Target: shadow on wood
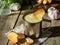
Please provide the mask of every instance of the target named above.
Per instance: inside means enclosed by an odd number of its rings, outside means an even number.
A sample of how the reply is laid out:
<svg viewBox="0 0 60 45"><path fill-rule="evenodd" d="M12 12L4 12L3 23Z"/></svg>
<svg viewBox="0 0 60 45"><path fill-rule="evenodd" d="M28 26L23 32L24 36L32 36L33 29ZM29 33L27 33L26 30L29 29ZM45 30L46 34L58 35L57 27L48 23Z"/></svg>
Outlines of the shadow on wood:
<svg viewBox="0 0 60 45"><path fill-rule="evenodd" d="M52 35L48 38L55 37L60 37L60 26L55 26L57 27L52 27L44 28L42 29L47 31L48 28L51 28L48 30L52 32Z"/></svg>

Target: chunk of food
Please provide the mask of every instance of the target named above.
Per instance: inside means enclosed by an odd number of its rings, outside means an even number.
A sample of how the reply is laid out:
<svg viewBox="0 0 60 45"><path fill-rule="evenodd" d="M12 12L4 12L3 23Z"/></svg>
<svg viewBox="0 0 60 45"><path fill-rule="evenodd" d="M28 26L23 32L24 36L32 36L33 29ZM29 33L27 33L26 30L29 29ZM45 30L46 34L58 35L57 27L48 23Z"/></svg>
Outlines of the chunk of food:
<svg viewBox="0 0 60 45"><path fill-rule="evenodd" d="M43 17L45 13L45 10L43 8L36 10L33 14L34 16Z"/></svg>
<svg viewBox="0 0 60 45"><path fill-rule="evenodd" d="M52 2L52 0L37 0L37 5L43 4L45 4L43 5L48 4Z"/></svg>
<svg viewBox="0 0 60 45"><path fill-rule="evenodd" d="M45 10L43 9L39 9L33 13L26 15L24 18L27 22L32 23L36 23L41 21L43 16L44 16L45 12Z"/></svg>
<svg viewBox="0 0 60 45"><path fill-rule="evenodd" d="M17 39L18 35L16 33L12 32L10 32L7 37L8 37L9 40L13 43L17 43L18 41L18 37Z"/></svg>
<svg viewBox="0 0 60 45"><path fill-rule="evenodd" d="M34 42L31 38L27 37L26 40L26 42L24 43L31 44Z"/></svg>
<svg viewBox="0 0 60 45"><path fill-rule="evenodd" d="M47 0L43 0L43 4L47 4Z"/></svg>
<svg viewBox="0 0 60 45"><path fill-rule="evenodd" d="M10 32L7 37L8 37L8 39L13 43L22 42L26 41L23 39L25 39L25 35L20 33L20 34L14 32Z"/></svg>

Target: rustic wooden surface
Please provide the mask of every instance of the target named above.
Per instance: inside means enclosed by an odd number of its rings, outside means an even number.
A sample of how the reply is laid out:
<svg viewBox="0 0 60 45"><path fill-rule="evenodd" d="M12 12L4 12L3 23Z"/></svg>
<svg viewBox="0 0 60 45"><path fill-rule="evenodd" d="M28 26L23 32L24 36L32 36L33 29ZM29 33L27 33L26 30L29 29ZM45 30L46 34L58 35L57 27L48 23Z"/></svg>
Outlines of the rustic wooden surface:
<svg viewBox="0 0 60 45"><path fill-rule="evenodd" d="M58 19L56 20L51 20L48 16L48 14L45 14L44 17L43 22L42 26L43 24L43 28L52 27L60 26L60 14L58 14Z"/></svg>
<svg viewBox="0 0 60 45"><path fill-rule="evenodd" d="M60 45L60 13L58 16L58 20L52 20L48 17L47 13L44 17L43 26L44 29L47 30L51 31L52 33L52 34L48 39L47 41L42 44L43 45ZM48 29L49 28L51 29Z"/></svg>
<svg viewBox="0 0 60 45"><path fill-rule="evenodd" d="M9 16L0 16L0 45L6 45L7 41L7 36L4 34L6 33L11 29L12 29L14 25L16 20L19 13L19 11L17 11L14 15L14 13Z"/></svg>
<svg viewBox="0 0 60 45"><path fill-rule="evenodd" d="M55 20L53 21L53 25L52 22L50 22L51 21L50 18L46 15L44 17L45 20L43 20L43 29L47 30L47 28L50 28L49 31L52 31L54 33L51 35L51 37L48 38L42 45L60 45L60 20ZM8 32L10 29L13 29L13 27L15 23L19 13L13 14L9 16L0 16L0 45L6 45L7 42L7 38L5 34L6 32ZM19 18L18 22L17 22L16 26L19 26L21 24L21 22L24 22L24 21L22 21L21 16ZM9 45L13 45L11 42L9 42ZM37 26L39 26L39 24L37 24L36 28L37 28ZM23 14L21 14L22 16ZM19 11L18 11L19 12ZM51 25L52 24L52 25ZM35 26L34 26L35 27ZM50 27L51 27L51 28ZM39 28L38 28L39 29Z"/></svg>
<svg viewBox="0 0 60 45"><path fill-rule="evenodd" d="M52 35L43 43L41 45L60 45L60 19L51 21L50 19L47 15L44 16L44 19L42 23L43 25L42 27L43 27L43 29L48 30L52 32ZM60 3L57 4L51 4L51 6L53 6L59 9L60 7L59 5L60 5ZM16 26L19 26L21 24L21 21L24 22L21 20L21 18L19 18L18 22L17 22ZM9 42L9 45L14 45L11 42ZM49 8L50 6L48 6ZM50 28L49 30L48 28ZM15 45L17 45L16 43ZM47 6L46 6L47 7ZM47 8L48 9L48 8ZM23 15L23 14L22 14Z"/></svg>

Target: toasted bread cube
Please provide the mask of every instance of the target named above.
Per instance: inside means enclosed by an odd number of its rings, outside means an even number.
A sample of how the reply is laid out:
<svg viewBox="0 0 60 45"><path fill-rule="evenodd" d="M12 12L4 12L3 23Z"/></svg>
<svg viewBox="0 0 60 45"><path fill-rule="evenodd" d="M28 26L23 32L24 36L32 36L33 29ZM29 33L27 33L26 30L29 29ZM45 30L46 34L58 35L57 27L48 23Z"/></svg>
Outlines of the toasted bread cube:
<svg viewBox="0 0 60 45"><path fill-rule="evenodd" d="M13 43L17 43L18 41L18 37L17 39L18 35L16 33L12 32L10 32L7 37L8 37L9 40Z"/></svg>

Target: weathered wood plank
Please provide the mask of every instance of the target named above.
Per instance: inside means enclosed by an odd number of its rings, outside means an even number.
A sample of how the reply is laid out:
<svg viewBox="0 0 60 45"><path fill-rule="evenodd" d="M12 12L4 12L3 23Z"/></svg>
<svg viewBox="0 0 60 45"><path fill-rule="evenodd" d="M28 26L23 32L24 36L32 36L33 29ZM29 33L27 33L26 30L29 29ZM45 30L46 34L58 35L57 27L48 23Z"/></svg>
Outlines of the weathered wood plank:
<svg viewBox="0 0 60 45"><path fill-rule="evenodd" d="M55 45L56 43L55 44L55 39L53 38L48 38L48 40L41 45Z"/></svg>
<svg viewBox="0 0 60 45"><path fill-rule="evenodd" d="M60 35L59 37L55 37L56 43L56 45L60 45Z"/></svg>
<svg viewBox="0 0 60 45"><path fill-rule="evenodd" d="M6 33L11 29L12 29L14 25L18 15L18 13L8 16L0 16L0 45L6 45L7 41L7 36L4 34Z"/></svg>

